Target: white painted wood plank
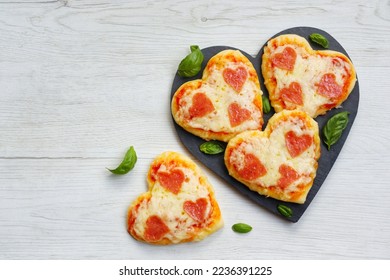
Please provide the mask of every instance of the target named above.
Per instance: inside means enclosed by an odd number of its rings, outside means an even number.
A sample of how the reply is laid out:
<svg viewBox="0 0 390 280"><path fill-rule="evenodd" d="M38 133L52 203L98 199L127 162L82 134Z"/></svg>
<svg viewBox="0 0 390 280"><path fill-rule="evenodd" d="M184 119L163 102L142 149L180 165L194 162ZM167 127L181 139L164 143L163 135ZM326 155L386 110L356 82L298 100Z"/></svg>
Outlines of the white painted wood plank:
<svg viewBox="0 0 390 280"><path fill-rule="evenodd" d="M383 114L390 106L388 95L390 62L390 7L387 1L283 1L246 1L245 5L236 1L213 2L207 1L107 1L103 0L71 1L12 1L0 0L0 259L7 259L315 259L390 259L389 176L390 141L389 114ZM247 199L203 167L214 186L223 212L225 228L199 243L165 247L153 247L135 241L127 234L125 224L126 210L131 201L146 189L145 176L151 160L165 150L175 150L188 155L175 133L169 110L170 89L178 63L188 52L188 45L198 44L202 47L217 45L235 46L255 56L270 36L286 28L305 25L321 28L333 35L347 50L356 66L360 85L360 100L359 113L343 150L315 200L298 224L291 224L276 217ZM104 168L116 166L130 145L134 145L140 158L132 173L122 177L111 176ZM255 227L250 234L243 236L231 232L230 225L241 220Z"/></svg>

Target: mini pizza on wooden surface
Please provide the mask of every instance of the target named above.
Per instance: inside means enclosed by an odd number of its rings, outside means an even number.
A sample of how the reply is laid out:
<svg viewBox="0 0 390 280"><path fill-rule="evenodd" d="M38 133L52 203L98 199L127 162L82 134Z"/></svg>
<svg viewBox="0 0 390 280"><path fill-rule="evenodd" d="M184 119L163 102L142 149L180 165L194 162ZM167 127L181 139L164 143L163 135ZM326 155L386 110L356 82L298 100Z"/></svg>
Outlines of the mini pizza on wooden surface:
<svg viewBox="0 0 390 280"><path fill-rule="evenodd" d="M160 245L164 245L201 240L222 227L223 223L219 206L216 200L213 189L209 182L197 165L190 159L176 152L165 152L156 158L151 165L147 177L147 181L149 188L147 192L141 195L133 202L128 211L128 232L137 240L152 244Z"/></svg>
<svg viewBox="0 0 390 280"><path fill-rule="evenodd" d="M226 142L239 133L248 130L261 129L263 124L262 103L261 92L257 73L252 64L239 50L224 50L211 58L207 64L204 70L202 79L195 80L187 82L180 86L173 96L171 106L172 114L176 123L189 132L206 140L218 140Z"/></svg>
<svg viewBox="0 0 390 280"><path fill-rule="evenodd" d="M287 202L304 203L315 178L318 165L318 160L320 156L320 141L318 127L317 123L306 113L298 110L286 110L277 113L271 117L264 131L249 131L241 133L229 141L225 153L225 163L230 175L245 185L250 189L263 195Z"/></svg>
<svg viewBox="0 0 390 280"><path fill-rule="evenodd" d="M279 36L270 40L264 50L261 67L265 85L269 93L270 101L276 112L286 109L290 110L297 109L305 111L312 117L324 114L329 110L339 106L346 100L353 89L356 81L356 73L353 65L347 56L339 52L328 50L313 50L306 39L300 36L291 34Z"/></svg>

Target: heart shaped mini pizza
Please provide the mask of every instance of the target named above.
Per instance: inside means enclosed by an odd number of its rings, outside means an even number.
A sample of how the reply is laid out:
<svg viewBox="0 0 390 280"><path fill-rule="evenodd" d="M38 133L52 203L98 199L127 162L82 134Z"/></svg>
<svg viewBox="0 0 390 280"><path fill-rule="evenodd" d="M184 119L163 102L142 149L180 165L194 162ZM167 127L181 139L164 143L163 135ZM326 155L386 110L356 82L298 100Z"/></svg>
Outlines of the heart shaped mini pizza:
<svg viewBox="0 0 390 280"><path fill-rule="evenodd" d="M151 165L148 174L147 179L149 190L137 198L130 207L128 213L128 231L135 239L152 244L164 245L178 243L201 240L210 234L222 227L223 223L220 210L212 187L197 165L190 159L178 153L172 152L165 152L156 158Z"/></svg>
<svg viewBox="0 0 390 280"><path fill-rule="evenodd" d="M264 49L264 53L262 57L262 72L264 79L264 83L269 93L271 103L277 113L286 108L287 110L299 109L305 111L312 117L324 114L331 109L340 106L348 97L354 87L356 80L356 73L353 65L346 55L339 52L327 50L313 50L305 38L297 35L285 34L272 39L268 43Z"/></svg>
<svg viewBox="0 0 390 280"><path fill-rule="evenodd" d="M270 118L266 128L263 132L258 130L244 132L231 139L226 148L224 160L229 173L233 177L245 185L250 189L257 192L262 195L268 196L283 201L303 204L315 178L318 165L318 160L320 156L320 141L317 123L306 113L297 110L286 110L277 113Z"/></svg>
<svg viewBox="0 0 390 280"><path fill-rule="evenodd" d="M193 80L185 83L178 88L173 97L171 107L175 122L189 132L206 140L218 140L226 142L236 135L246 130L261 129L263 122L261 92L257 73L249 59L237 50L224 50L211 58L208 62L204 70L202 79Z"/></svg>

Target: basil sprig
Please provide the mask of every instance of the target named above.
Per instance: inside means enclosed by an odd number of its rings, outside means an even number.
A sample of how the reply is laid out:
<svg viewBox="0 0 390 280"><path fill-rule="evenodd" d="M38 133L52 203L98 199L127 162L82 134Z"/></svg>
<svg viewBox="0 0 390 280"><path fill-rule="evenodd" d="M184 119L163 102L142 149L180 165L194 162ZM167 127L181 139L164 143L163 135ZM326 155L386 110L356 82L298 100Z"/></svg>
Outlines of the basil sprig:
<svg viewBox="0 0 390 280"><path fill-rule="evenodd" d="M253 228L249 225L244 223L237 223L232 226L232 230L239 233L247 233L251 231L252 229Z"/></svg>
<svg viewBox="0 0 390 280"><path fill-rule="evenodd" d="M206 154L218 154L224 152L225 149L219 142L215 141L207 141L209 142L205 142L199 146L200 151Z"/></svg>
<svg viewBox="0 0 390 280"><path fill-rule="evenodd" d="M137 156L133 146L131 146L128 151L127 151L123 160L119 166L115 169L107 169L114 174L116 174L121 175L126 174L131 170L133 169L137 160Z"/></svg>
<svg viewBox="0 0 390 280"><path fill-rule="evenodd" d="M293 213L292 209L289 207L285 205L281 204L280 203L277 207L278 212L282 215L288 218L292 217Z"/></svg>
<svg viewBox="0 0 390 280"><path fill-rule="evenodd" d="M204 58L203 54L197 45L192 45L194 46L190 46L191 53L184 58L180 63L178 69L178 75L182 77L192 77L199 73Z"/></svg>
<svg viewBox="0 0 390 280"><path fill-rule="evenodd" d="M349 120L348 116L349 112L345 111L335 115L329 119L323 129L324 141L326 145L327 143L328 150L330 150L330 146L334 144L338 141L347 125Z"/></svg>
<svg viewBox="0 0 390 280"><path fill-rule="evenodd" d="M312 42L316 43L325 48L329 48L329 43L327 39L322 35L318 33L312 33L309 37L309 38Z"/></svg>
<svg viewBox="0 0 390 280"><path fill-rule="evenodd" d="M271 108L269 101L269 99L264 95L262 95L263 111L266 114L270 112Z"/></svg>

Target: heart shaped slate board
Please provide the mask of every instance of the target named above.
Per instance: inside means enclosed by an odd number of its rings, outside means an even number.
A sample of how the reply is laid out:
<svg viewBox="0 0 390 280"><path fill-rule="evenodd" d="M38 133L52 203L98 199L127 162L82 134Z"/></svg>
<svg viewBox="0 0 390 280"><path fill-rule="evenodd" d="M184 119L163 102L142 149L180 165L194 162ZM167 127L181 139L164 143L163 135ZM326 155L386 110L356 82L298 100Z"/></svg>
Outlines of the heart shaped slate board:
<svg viewBox="0 0 390 280"><path fill-rule="evenodd" d="M359 84L357 79L355 86L347 100L343 103L341 108L332 109L324 115L315 118L319 125L321 141L321 156L318 162L318 168L316 178L304 204L298 204L279 201L275 199L263 196L250 190L244 185L229 175L224 163L224 154L212 155L205 154L200 151L199 146L206 141L193 135L182 128L174 122L176 131L181 141L188 150L201 162L207 167L222 178L229 184L261 206L281 217L292 222L297 222L301 217L312 201L325 180L338 156L346 140L355 118L357 114L359 101ZM349 111L349 122L339 141L328 150L322 139L323 137L322 130L329 118L342 111ZM313 33L318 33L323 35L329 40L329 50L334 50L343 53L349 57L344 48L329 34L323 30L311 27L294 27L280 32L272 37L273 38L283 34L296 34L306 38L314 50L322 50L323 48L309 40L309 35ZM184 83L188 81L201 78L205 67L210 58L221 51L228 49L237 49L237 48L225 46L213 46L201 50L204 56L201 70L196 76L189 78L182 78L176 74L173 83L171 93L171 99L178 88ZM264 80L261 73L261 62L264 46L268 43L265 43L255 58L241 50L240 50L252 63L259 77L260 85L264 95L268 96L268 92L264 85ZM290 217L284 217L278 212L277 207L280 203L291 208L294 214ZM270 113L264 115L264 121L263 130L267 124L268 120L274 113L272 108ZM226 143L220 143L226 147Z"/></svg>

